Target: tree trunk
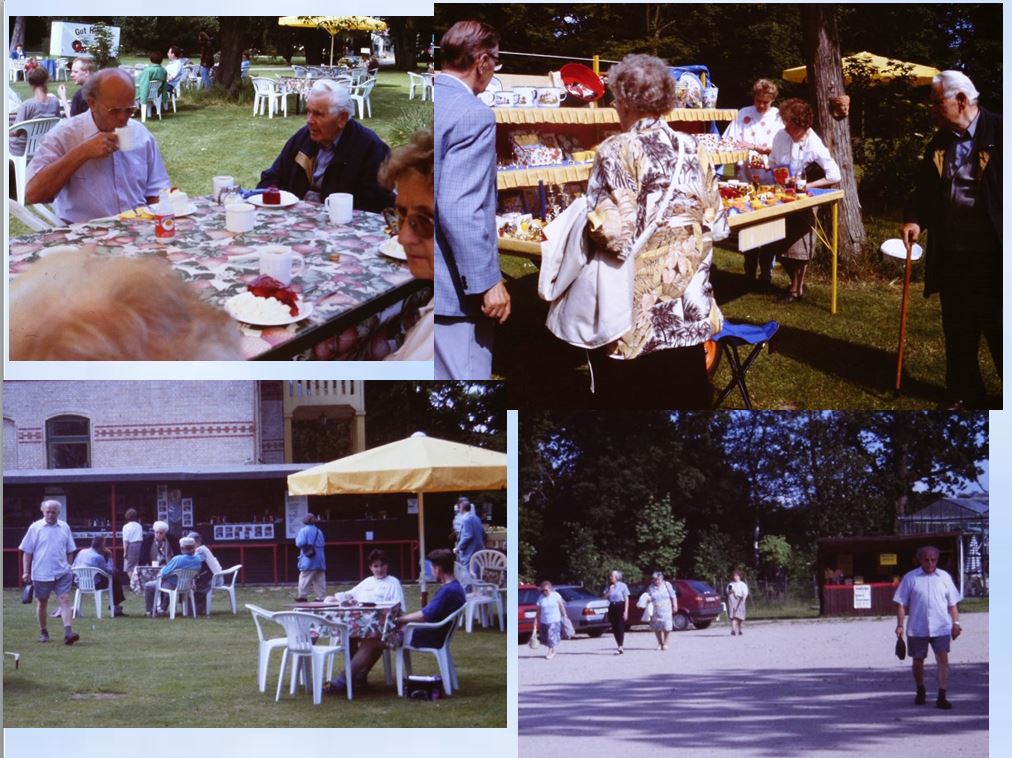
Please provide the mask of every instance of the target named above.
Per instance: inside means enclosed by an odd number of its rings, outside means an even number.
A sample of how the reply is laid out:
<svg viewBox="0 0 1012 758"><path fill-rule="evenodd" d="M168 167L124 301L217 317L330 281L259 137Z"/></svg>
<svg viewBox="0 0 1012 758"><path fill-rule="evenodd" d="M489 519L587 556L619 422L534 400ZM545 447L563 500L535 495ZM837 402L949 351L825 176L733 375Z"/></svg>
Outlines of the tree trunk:
<svg viewBox="0 0 1012 758"><path fill-rule="evenodd" d="M826 4L808 4L801 7L804 55L808 73L809 88L815 116L815 129L840 167L842 175L840 187L846 195L841 205L839 224L839 254L843 260L860 255L866 239L857 190L849 122L846 118L837 122L830 114L830 99L845 94L840 47L835 15L835 6Z"/></svg>
<svg viewBox="0 0 1012 758"><path fill-rule="evenodd" d="M239 88L241 84L241 64L242 54L245 48L247 25L247 18L240 16L222 16L219 20L220 48L219 64L215 78L215 83L222 86L234 94Z"/></svg>
<svg viewBox="0 0 1012 758"><path fill-rule="evenodd" d="M416 39L418 31L416 27L416 18L399 16L388 19L391 38L393 42L396 56L396 69L402 71L415 71L417 64L416 47Z"/></svg>
<svg viewBox="0 0 1012 758"><path fill-rule="evenodd" d="M10 40L10 50L14 50L18 44L24 45L26 17L22 16L16 16L15 21Z"/></svg>

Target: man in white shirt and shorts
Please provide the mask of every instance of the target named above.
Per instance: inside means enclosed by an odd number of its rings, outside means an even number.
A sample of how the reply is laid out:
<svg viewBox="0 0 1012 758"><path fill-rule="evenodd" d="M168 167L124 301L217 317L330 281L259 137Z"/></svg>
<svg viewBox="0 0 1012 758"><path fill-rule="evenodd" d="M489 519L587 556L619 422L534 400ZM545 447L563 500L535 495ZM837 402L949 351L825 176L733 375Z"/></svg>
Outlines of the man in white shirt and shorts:
<svg viewBox="0 0 1012 758"><path fill-rule="evenodd" d="M43 518L31 524L19 547L23 554L23 582L32 582L37 603L37 615L40 627L39 643L50 642L47 626L47 609L49 597L55 590L64 624L64 641L68 646L73 644L81 638L72 629L73 612L69 600L74 581L70 563L77 549L69 525L58 518L62 509L62 504L54 500L46 500L40 506Z"/></svg>
<svg viewBox="0 0 1012 758"><path fill-rule="evenodd" d="M953 707L946 697L948 678L948 656L951 640L957 639L961 632L958 605L962 598L949 573L938 568L939 550L932 546L923 546L916 551L920 568L908 572L903 578L893 598L897 608L896 637L903 638L905 617L907 621L907 647L913 662L913 674L917 689L914 703L921 706L927 701L924 680L924 665L929 645L933 649L938 669L938 690L936 708L949 710Z"/></svg>

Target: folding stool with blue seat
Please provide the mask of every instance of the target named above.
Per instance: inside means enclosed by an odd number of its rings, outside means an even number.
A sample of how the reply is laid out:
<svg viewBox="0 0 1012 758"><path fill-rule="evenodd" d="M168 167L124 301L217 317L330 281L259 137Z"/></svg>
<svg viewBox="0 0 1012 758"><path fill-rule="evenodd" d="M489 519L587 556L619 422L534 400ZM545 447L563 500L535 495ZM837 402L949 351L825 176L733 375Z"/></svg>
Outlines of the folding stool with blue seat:
<svg viewBox="0 0 1012 758"><path fill-rule="evenodd" d="M721 331L710 338L720 346L723 353L727 358L731 374L731 380L719 395L714 404L715 408L719 407L737 385L746 409L752 410L752 405L745 378L746 374L755 360L759 357L763 348L770 340L779 328L778 322L773 321L760 325L756 325L724 321ZM738 351L741 345L753 345L752 349L743 361Z"/></svg>

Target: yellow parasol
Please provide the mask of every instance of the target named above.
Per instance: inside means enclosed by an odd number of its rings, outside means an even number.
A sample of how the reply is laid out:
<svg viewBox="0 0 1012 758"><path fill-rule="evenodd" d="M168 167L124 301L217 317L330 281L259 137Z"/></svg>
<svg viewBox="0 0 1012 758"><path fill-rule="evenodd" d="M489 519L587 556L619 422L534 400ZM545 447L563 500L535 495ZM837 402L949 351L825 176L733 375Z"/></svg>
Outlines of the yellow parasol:
<svg viewBox="0 0 1012 758"><path fill-rule="evenodd" d="M909 63L865 52L859 52L842 59L845 81L845 85L850 83L848 69L854 66L870 68L872 81L878 83L887 83L900 76L908 77L914 85L930 85L933 77L941 72L937 69L926 65ZM807 66L800 66L784 70L782 76L787 81L795 83L804 83L807 78Z"/></svg>
<svg viewBox="0 0 1012 758"><path fill-rule="evenodd" d="M290 16L279 18L279 26L285 26L303 28L318 28L327 32L331 35L330 65L333 65L334 39L338 32L349 31L386 31L388 27L384 21L366 16Z"/></svg>
<svg viewBox="0 0 1012 758"><path fill-rule="evenodd" d="M418 493L418 501L421 591L426 592L424 564L426 553L424 535L424 492L454 492L464 490L500 490L506 487L506 454L430 437L418 432L408 438L387 444L289 475L287 480L289 495L374 494L379 493Z"/></svg>

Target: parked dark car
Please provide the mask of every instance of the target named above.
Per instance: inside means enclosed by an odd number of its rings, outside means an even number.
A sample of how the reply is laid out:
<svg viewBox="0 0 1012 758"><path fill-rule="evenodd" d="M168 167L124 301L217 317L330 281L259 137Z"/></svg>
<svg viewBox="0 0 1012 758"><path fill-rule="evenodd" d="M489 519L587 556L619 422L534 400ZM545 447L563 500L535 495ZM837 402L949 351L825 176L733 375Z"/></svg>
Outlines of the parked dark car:
<svg viewBox="0 0 1012 758"><path fill-rule="evenodd" d="M583 587L571 585L563 585L553 587L562 597L569 617L576 633L587 633L591 637L599 637L611 627L607 618L608 602L598 595Z"/></svg>
<svg viewBox="0 0 1012 758"><path fill-rule="evenodd" d="M535 584L520 584L518 592L518 635L520 644L525 644L529 639L534 631L534 627L537 610L537 601L540 595L540 591Z"/></svg>
<svg viewBox="0 0 1012 758"><path fill-rule="evenodd" d="M673 618L673 628L677 631L685 631L691 623L696 629L706 629L722 612L722 601L718 592L703 581L691 579L678 579L671 582L675 590L678 603L678 609ZM651 582L640 582L629 585L630 595L630 603L628 627L647 624L642 619L643 610L635 604Z"/></svg>

